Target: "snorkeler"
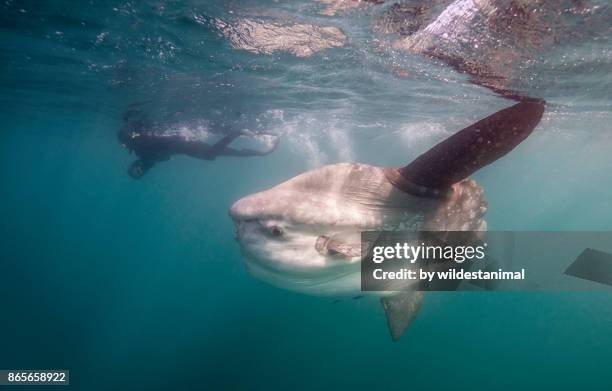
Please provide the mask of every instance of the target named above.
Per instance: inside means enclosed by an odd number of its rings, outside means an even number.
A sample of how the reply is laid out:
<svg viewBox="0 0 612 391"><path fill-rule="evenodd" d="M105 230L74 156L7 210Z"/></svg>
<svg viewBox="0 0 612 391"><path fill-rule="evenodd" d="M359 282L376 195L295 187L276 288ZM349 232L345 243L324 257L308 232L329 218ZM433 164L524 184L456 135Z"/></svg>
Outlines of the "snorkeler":
<svg viewBox="0 0 612 391"><path fill-rule="evenodd" d="M131 152L135 152L139 159L133 162L128 170L128 174L135 179L139 179L158 162L168 160L172 154L183 154L204 160L213 160L219 156L234 156L239 157L264 156L274 151L278 143L278 137L274 136L272 144L267 150L261 151L246 148L236 149L228 146L237 138L251 133L244 131L237 131L229 133L216 143L212 145L199 140L190 139L177 134L168 135L158 134L148 131L148 127L143 120L137 120L129 123L118 132L119 141Z"/></svg>

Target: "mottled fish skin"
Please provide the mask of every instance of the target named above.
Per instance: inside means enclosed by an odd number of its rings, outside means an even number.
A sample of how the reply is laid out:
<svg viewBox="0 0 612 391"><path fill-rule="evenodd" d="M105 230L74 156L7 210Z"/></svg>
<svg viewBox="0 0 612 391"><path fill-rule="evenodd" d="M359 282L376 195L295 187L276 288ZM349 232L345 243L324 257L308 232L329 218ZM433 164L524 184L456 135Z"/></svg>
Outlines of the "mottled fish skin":
<svg viewBox="0 0 612 391"><path fill-rule="evenodd" d="M557 43L570 39L577 33L568 26L582 25L576 31L587 30L585 14L589 12L588 2L532 0L458 0L453 1L437 0L431 2L417 1L410 2L411 6L391 7L374 22L377 32L399 34L400 38L393 43L393 48L438 59L460 72L470 75L472 81L511 99L517 100L524 78L529 79L529 74L522 75L522 70L531 66L545 50L552 48Z"/></svg>
<svg viewBox="0 0 612 391"><path fill-rule="evenodd" d="M442 9L452 2L452 0L415 0L406 2L396 2L387 8L375 19L373 27L374 31L378 33L389 34L397 34L402 37L407 37L419 31L433 21Z"/></svg>

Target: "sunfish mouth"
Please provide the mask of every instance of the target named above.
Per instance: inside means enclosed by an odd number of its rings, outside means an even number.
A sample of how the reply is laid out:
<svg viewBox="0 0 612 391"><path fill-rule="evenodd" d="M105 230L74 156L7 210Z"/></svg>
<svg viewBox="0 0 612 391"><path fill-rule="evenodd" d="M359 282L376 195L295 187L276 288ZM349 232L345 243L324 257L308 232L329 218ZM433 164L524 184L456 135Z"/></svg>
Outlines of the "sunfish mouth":
<svg viewBox="0 0 612 391"><path fill-rule="evenodd" d="M351 297L355 295L355 286L359 284L361 276L359 264L341 271L326 272L322 270L315 272L311 271L309 272L305 271L297 272L275 267L250 254L245 247L241 245L241 251L245 266L250 275L275 287L314 296Z"/></svg>

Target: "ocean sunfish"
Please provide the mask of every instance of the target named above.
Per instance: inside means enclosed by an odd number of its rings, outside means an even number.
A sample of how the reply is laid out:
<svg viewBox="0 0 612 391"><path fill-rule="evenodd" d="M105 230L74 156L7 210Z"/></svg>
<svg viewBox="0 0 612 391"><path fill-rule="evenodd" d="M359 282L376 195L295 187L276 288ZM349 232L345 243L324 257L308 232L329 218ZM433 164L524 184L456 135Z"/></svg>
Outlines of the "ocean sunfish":
<svg viewBox="0 0 612 391"><path fill-rule="evenodd" d="M466 177L506 154L528 137L540 121L544 110L544 100L525 100L481 120L451 136L403 167L391 168L355 163L344 163L328 165L306 172L267 190L246 196L233 204L228 212L236 225L236 237L242 248L247 269L253 276L278 287L307 294L346 297L361 295L360 275L361 252L359 235L363 231L486 231L484 216L487 209L482 187ZM401 292L367 292L381 296L392 338L398 340L419 309L423 298L423 293L406 290Z"/></svg>

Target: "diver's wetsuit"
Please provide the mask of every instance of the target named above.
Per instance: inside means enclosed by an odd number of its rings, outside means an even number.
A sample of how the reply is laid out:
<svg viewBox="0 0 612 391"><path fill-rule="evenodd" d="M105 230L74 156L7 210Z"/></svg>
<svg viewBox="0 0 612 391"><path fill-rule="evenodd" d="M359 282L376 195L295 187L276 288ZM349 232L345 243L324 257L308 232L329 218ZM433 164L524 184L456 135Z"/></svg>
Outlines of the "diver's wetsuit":
<svg viewBox="0 0 612 391"><path fill-rule="evenodd" d="M140 123L133 123L127 127L120 130L118 135L120 140L130 151L134 151L139 158L130 167L127 173L134 178L141 178L155 163L169 159L172 154L183 154L205 160L213 160L218 156L233 156L242 157L267 155L274 150L276 145L265 151L258 151L250 149L235 149L227 146L234 140L244 134L243 132L233 132L226 135L216 143L212 145L196 140L187 139L178 135L159 135L148 132L138 131L145 127Z"/></svg>

